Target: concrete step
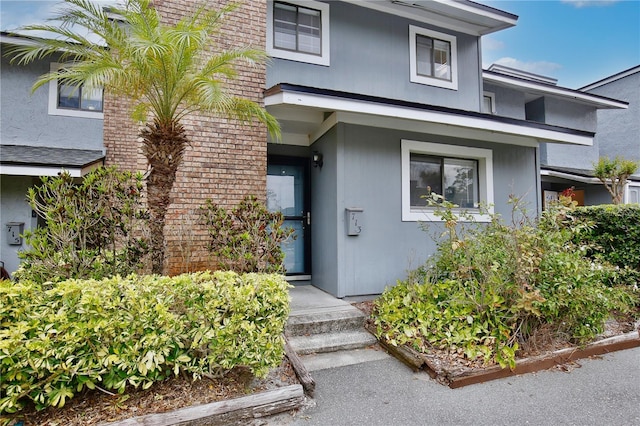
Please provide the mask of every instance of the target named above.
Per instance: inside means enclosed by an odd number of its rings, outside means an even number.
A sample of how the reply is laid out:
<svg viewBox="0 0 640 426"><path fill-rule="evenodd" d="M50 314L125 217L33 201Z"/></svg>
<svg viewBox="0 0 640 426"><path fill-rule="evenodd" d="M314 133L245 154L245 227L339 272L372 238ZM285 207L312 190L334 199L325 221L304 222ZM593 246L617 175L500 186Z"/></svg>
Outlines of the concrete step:
<svg viewBox="0 0 640 426"><path fill-rule="evenodd" d="M301 336L314 334L329 333L353 330L362 330L365 322L365 316L361 311L351 306L345 307L295 313L291 314L287 323L285 331L288 336Z"/></svg>
<svg viewBox="0 0 640 426"><path fill-rule="evenodd" d="M371 347L349 350L343 350L332 352L310 354L301 356L300 358L306 369L310 372L331 368L357 364L365 362L376 361L391 357L387 352L383 350L377 345Z"/></svg>
<svg viewBox="0 0 640 426"><path fill-rule="evenodd" d="M316 334L301 336L290 336L288 339L291 347L298 355L304 355L314 353L321 353L344 350L363 348L376 343L377 339L367 331L361 328L360 330L354 330Z"/></svg>

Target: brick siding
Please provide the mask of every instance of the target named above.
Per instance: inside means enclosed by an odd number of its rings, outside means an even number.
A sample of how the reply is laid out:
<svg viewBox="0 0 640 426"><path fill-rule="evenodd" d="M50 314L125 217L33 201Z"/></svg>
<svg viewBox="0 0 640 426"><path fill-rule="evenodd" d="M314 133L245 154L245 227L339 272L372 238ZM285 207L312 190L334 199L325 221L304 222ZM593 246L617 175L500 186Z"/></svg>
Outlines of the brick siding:
<svg viewBox="0 0 640 426"><path fill-rule="evenodd" d="M165 236L167 246L165 264L165 272L171 275L187 271L215 268L206 251L206 231L197 223L196 210L209 198L221 205L229 207L236 204L247 194L253 194L264 200L266 192L267 128L261 123L243 124L232 120L204 114L193 114L182 120L192 145L187 148L183 163L179 169L172 193L172 204L167 213ZM127 100L106 94L104 109L104 143L107 150L106 164L115 164L124 169L145 171L147 166L138 137L139 124L130 117L130 104ZM266 0L244 1L232 14L225 17L221 37L216 41L220 49L246 45L264 49L266 25ZM265 84L265 66L251 67L240 64L238 77L227 85L231 93L262 104L262 94ZM166 22L173 23L193 9L195 2L191 0L156 0L154 5ZM209 0L207 4L215 8L228 2L221 0Z"/></svg>

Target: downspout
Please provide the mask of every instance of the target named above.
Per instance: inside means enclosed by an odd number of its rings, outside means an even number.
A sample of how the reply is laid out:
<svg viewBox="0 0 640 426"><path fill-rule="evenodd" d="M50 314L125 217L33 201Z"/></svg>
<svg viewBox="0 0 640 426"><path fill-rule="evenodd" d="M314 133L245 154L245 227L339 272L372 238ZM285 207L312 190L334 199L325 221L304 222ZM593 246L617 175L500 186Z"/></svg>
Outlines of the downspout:
<svg viewBox="0 0 640 426"><path fill-rule="evenodd" d="M479 35L477 45L477 56L479 60L478 75L479 81L478 104L478 112L482 112L483 101L484 97L484 85L483 76L482 55L482 51L481 46L482 40L482 36Z"/></svg>
<svg viewBox="0 0 640 426"><path fill-rule="evenodd" d="M535 152L534 159L535 164L536 184L535 186L536 190L536 197L537 215L540 216L542 212L542 200L541 179L541 175L540 152L540 143L538 140L537 146L534 148Z"/></svg>

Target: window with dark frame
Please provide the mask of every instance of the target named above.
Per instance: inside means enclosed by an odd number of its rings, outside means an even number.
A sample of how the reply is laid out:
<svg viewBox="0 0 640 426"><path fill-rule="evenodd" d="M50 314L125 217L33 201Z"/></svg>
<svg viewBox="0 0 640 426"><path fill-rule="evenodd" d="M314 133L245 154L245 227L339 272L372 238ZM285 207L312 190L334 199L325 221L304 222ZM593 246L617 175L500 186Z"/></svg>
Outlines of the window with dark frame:
<svg viewBox="0 0 640 426"><path fill-rule="evenodd" d="M273 42L275 48L321 56L322 54L322 44L321 11L282 2L274 2L273 17L273 29L274 33Z"/></svg>
<svg viewBox="0 0 640 426"><path fill-rule="evenodd" d="M101 89L87 90L82 86L71 85L62 83L58 83L58 97L57 108L88 111L103 112L103 90Z"/></svg>
<svg viewBox="0 0 640 426"><path fill-rule="evenodd" d="M451 43L448 41L441 40L423 35L417 33L416 38L416 71L418 75L435 78L448 81L452 81L451 62Z"/></svg>
<svg viewBox="0 0 640 426"><path fill-rule="evenodd" d="M418 153L410 153L410 207L427 207L426 197L435 194L443 196L445 200L455 204L462 208L477 208L479 201L479 190L478 161L473 159L452 158Z"/></svg>

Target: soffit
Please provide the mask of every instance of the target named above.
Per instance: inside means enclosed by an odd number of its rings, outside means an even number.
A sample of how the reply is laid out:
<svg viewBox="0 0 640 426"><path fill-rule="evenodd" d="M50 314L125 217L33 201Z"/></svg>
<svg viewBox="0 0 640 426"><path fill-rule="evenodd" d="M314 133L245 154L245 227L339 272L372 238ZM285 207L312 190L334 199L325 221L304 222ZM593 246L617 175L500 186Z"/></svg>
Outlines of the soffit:
<svg viewBox="0 0 640 426"><path fill-rule="evenodd" d="M464 0L452 1L448 0L345 0L344 1L355 5L380 11L386 13L407 18L412 20L468 34L479 36L492 33L516 25L518 17L510 13L473 2Z"/></svg>
<svg viewBox="0 0 640 426"><path fill-rule="evenodd" d="M526 121L472 112L392 100L310 88L292 85L282 84L268 90L265 94L265 105L268 111L278 119L281 124L283 134L288 135L287 140L295 140L295 144L310 145L332 127L340 122L376 127L396 129L515 145L534 146L541 142L592 145L594 133Z"/></svg>
<svg viewBox="0 0 640 426"><path fill-rule="evenodd" d="M549 84L542 83L485 70L482 71L483 81L499 86L506 87L524 92L526 102L544 96L549 97L553 97L591 106L600 109L625 109L629 107L627 102L588 93L578 90L571 89Z"/></svg>

